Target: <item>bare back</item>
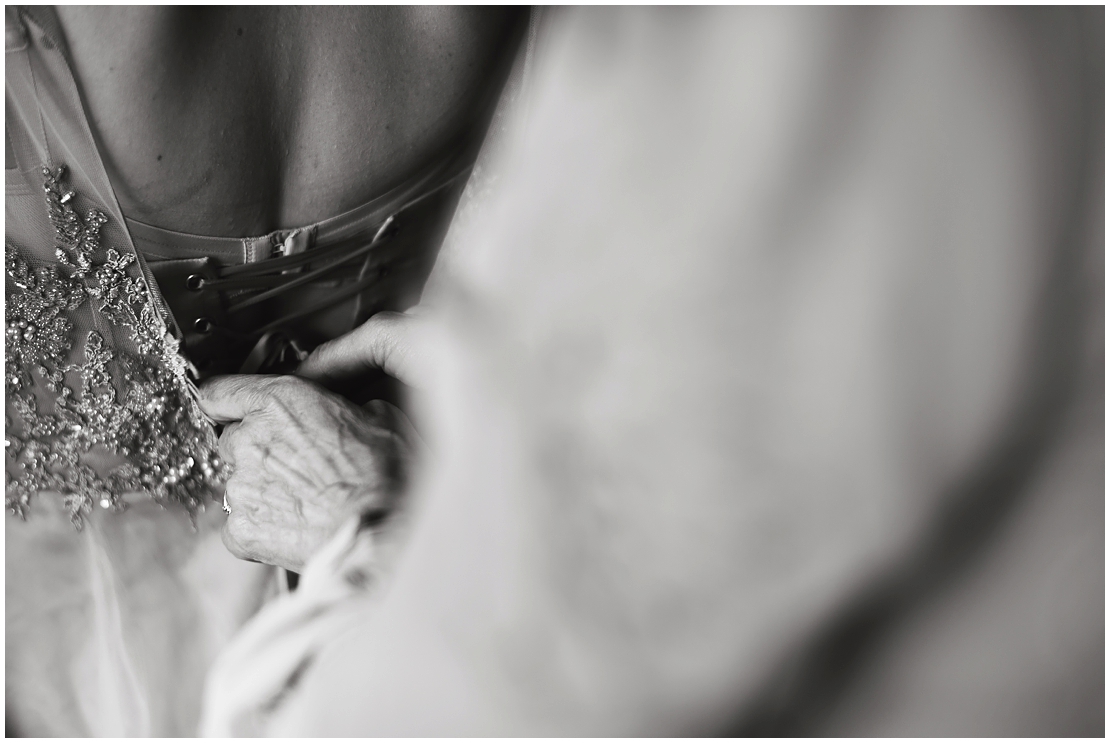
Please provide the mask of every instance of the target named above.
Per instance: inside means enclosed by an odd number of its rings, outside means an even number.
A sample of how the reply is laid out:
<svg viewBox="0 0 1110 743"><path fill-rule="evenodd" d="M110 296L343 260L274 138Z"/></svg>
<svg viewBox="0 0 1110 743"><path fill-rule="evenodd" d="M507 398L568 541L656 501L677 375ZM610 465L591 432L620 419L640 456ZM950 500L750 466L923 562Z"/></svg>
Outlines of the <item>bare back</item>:
<svg viewBox="0 0 1110 743"><path fill-rule="evenodd" d="M499 64L513 48L520 13L512 10L460 8L240 7L208 8L138 7L58 7L58 12L95 134L123 211L129 217L165 228L207 235L244 236L316 222L366 202L402 180L475 119L482 119L492 91L500 84Z"/></svg>

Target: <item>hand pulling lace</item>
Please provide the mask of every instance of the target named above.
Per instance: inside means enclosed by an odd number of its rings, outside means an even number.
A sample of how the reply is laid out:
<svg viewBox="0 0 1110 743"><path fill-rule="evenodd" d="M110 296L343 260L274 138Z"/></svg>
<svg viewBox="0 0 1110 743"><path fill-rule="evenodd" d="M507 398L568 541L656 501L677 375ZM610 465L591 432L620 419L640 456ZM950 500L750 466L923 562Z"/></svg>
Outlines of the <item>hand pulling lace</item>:
<svg viewBox="0 0 1110 743"><path fill-rule="evenodd" d="M20 434L5 437L8 478L6 501L9 510L24 518L36 492L60 492L77 528L95 505L122 511L124 493L144 491L161 504L179 503L195 514L229 474L216 454L216 433L196 401L196 391L174 338L135 266L135 255L110 248L102 252L100 230L108 218L98 209L89 209L83 219L74 209L75 192L63 189L64 165L54 170L43 168L44 187L50 219L55 229L57 264L33 269L14 246L6 242L7 293L5 380L10 423L18 421ZM137 353L116 348L95 330L88 331L83 343L83 361L68 361L75 340L72 321L65 316L86 304L111 325L125 329ZM93 453L123 462L114 466L94 468L87 459ZM53 398L53 413L40 410L47 397Z"/></svg>

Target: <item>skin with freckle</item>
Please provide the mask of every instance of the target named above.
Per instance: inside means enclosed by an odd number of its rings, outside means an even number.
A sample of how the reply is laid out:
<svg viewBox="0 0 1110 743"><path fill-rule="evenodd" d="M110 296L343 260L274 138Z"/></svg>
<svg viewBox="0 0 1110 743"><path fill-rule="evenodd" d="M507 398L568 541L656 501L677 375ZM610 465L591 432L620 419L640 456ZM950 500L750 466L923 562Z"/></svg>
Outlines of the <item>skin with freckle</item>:
<svg viewBox="0 0 1110 743"><path fill-rule="evenodd" d="M498 82L490 74L510 49L523 13L516 9L471 8L281 7L68 7L57 9L90 118L123 211L128 217L169 229L207 235L246 236L320 221L366 202L402 180L441 149L471 122L482 119Z"/></svg>

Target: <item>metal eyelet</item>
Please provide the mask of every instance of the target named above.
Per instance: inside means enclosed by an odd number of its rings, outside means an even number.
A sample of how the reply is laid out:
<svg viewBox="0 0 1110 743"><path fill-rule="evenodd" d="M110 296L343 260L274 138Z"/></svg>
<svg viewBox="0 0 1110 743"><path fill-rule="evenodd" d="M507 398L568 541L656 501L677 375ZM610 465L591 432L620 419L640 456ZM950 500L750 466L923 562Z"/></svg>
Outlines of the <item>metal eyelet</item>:
<svg viewBox="0 0 1110 743"><path fill-rule="evenodd" d="M212 322L207 317L200 317L193 321L193 327L198 333L207 334L211 332L214 326Z"/></svg>
<svg viewBox="0 0 1110 743"><path fill-rule="evenodd" d="M200 290L205 285L205 279L201 276L197 274L192 274L187 277L186 282L186 286L189 290L194 291Z"/></svg>

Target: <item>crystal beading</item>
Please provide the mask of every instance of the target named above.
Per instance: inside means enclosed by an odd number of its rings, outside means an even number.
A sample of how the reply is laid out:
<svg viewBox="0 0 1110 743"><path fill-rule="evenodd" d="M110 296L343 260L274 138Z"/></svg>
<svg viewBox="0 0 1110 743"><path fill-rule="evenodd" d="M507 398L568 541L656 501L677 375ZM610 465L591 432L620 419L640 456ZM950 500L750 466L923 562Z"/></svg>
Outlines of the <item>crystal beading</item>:
<svg viewBox="0 0 1110 743"><path fill-rule="evenodd" d="M34 268L10 242L5 244L7 292L5 376L8 432L5 442L7 478L6 504L11 512L25 517L36 492L60 492L77 528L95 506L118 511L124 508L123 494L143 491L162 504L180 503L193 513L214 495L229 473L216 454L217 441L213 427L200 409L177 343L130 253L101 248L101 228L108 220L100 210L90 208L83 218L73 207L80 198L62 186L64 166L53 170L43 168L48 213L56 235L56 265ZM94 329L76 340L73 323L66 315L84 306L113 326L124 329L136 352L115 347ZM81 341L83 360L69 361L75 340ZM122 463L92 466L89 454L96 460ZM19 434L10 432L17 422Z"/></svg>

